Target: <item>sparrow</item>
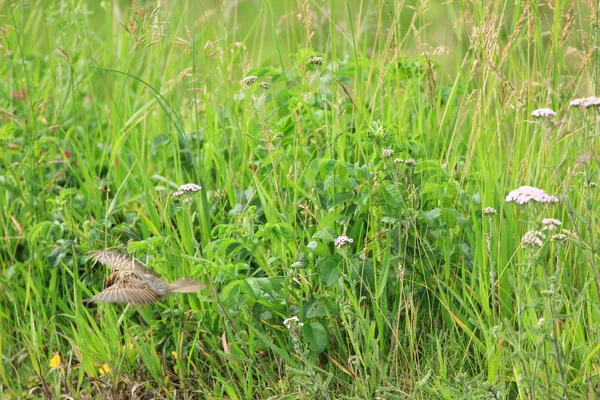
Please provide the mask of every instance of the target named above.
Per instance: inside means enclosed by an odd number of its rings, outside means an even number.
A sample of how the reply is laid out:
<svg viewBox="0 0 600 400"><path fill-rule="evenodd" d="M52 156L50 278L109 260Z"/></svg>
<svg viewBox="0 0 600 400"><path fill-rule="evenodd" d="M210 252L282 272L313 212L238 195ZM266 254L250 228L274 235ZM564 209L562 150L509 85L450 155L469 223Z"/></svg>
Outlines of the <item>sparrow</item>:
<svg viewBox="0 0 600 400"><path fill-rule="evenodd" d="M106 279L106 288L101 292L83 301L88 302L127 303L138 304L150 304L164 299L172 293L191 293L200 291L207 286L192 279L180 279L172 283L165 282L153 271L149 269L140 261L135 258L113 250L91 251L88 259L93 259L95 264L99 262L107 266L113 273Z"/></svg>

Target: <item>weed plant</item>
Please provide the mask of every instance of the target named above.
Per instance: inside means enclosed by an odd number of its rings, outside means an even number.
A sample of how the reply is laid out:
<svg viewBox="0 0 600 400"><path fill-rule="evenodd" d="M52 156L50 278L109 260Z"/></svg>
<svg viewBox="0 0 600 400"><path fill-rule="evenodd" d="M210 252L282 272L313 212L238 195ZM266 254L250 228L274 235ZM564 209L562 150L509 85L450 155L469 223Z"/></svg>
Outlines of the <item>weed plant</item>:
<svg viewBox="0 0 600 400"><path fill-rule="evenodd" d="M600 239L598 114L594 98L598 93L600 10L594 1L509 2L320 0L242 1L0 0L0 398L398 399L592 399L600 397ZM81 302L102 290L106 269L91 265L87 252L111 247L138 257L167 281L189 276L209 285L201 294L177 295L147 307ZM177 188L189 182L203 187L199 192L182 194Z"/></svg>

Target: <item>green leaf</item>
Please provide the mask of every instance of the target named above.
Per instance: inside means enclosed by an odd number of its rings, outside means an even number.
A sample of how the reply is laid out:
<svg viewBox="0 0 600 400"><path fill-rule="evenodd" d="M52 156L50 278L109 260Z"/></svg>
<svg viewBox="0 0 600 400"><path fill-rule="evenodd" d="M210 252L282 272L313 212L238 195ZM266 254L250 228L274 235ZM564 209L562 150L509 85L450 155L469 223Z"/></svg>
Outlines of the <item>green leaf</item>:
<svg viewBox="0 0 600 400"><path fill-rule="evenodd" d="M280 229L282 235L286 242L288 242L294 240L295 234L295 232L291 224L287 223L280 223L278 225Z"/></svg>
<svg viewBox="0 0 600 400"><path fill-rule="evenodd" d="M393 209L399 209L402 204L402 196L400 192L396 186L392 183L387 183L383 188L382 192L384 200L389 207Z"/></svg>
<svg viewBox="0 0 600 400"><path fill-rule="evenodd" d="M310 241L305 247L311 251L315 251L317 249L318 243L315 241Z"/></svg>
<svg viewBox="0 0 600 400"><path fill-rule="evenodd" d="M467 221L464 215L458 211L454 209L446 208L441 209L441 219L448 224L453 227L457 224L462 227L466 227Z"/></svg>
<svg viewBox="0 0 600 400"><path fill-rule="evenodd" d="M312 238L315 239L319 239L330 242L333 242L338 236L337 232L332 228L327 227L325 228L320 230L315 233Z"/></svg>
<svg viewBox="0 0 600 400"><path fill-rule="evenodd" d="M440 217L441 213L441 209L437 208L434 209L429 211L421 211L419 217L427 223L432 223Z"/></svg>
<svg viewBox="0 0 600 400"><path fill-rule="evenodd" d="M334 301L323 298L318 298L320 299L306 301L303 305L304 311L304 318L305 320L322 317L327 317L336 316L339 314L338 311L337 306Z"/></svg>
<svg viewBox="0 0 600 400"><path fill-rule="evenodd" d="M328 245L322 242L318 242L313 240L314 241L309 242L305 247L304 245L304 251L305 249L307 253L311 253L316 256L321 257L326 257L330 255L331 253L330 249L329 249Z"/></svg>
<svg viewBox="0 0 600 400"><path fill-rule="evenodd" d="M295 262L291 264L291 267L294 268L305 268L309 265L309 261L304 254L304 253L299 252Z"/></svg>
<svg viewBox="0 0 600 400"><path fill-rule="evenodd" d="M241 242L235 241L230 243L225 247L225 256L229 258L233 256L237 251L237 250L244 245Z"/></svg>
<svg viewBox="0 0 600 400"><path fill-rule="evenodd" d="M322 284L326 287L332 286L339 280L341 273L339 268L342 258L339 254L335 254L335 255L320 259L317 264L319 274L319 278Z"/></svg>
<svg viewBox="0 0 600 400"><path fill-rule="evenodd" d="M317 353L321 353L327 348L328 340L328 335L325 329L321 323L315 322L311 322L304 325L303 328L304 338L309 344L311 350Z"/></svg>

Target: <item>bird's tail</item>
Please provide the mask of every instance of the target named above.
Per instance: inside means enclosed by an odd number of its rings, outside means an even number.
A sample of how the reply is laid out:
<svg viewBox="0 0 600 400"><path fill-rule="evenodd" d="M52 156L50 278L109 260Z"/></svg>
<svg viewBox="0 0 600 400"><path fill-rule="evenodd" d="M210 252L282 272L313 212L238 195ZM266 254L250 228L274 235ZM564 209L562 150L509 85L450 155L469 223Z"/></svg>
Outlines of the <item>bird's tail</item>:
<svg viewBox="0 0 600 400"><path fill-rule="evenodd" d="M180 279L174 282L169 284L169 291L173 293L190 293L197 292L205 288L206 285L197 281L191 279L183 278L185 279Z"/></svg>

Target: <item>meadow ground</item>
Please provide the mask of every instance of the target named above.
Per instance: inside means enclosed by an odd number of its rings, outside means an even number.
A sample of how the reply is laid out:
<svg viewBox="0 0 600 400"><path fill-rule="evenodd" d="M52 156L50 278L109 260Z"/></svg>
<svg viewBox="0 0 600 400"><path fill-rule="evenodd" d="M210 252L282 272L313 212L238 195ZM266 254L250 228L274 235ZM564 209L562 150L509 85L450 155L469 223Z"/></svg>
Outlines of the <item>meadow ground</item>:
<svg viewBox="0 0 600 400"><path fill-rule="evenodd" d="M0 398L21 398L392 399L592 399L600 397L600 324L599 99L572 100L597 94L600 70L600 11L596 1L510 2L351 0L181 1L0 0ZM82 302L103 289L108 270L87 260L88 251L114 247L141 259L167 281L189 276L208 285L200 294L179 294L147 307ZM202 186L201 191L180 193L177 188L188 182Z"/></svg>

